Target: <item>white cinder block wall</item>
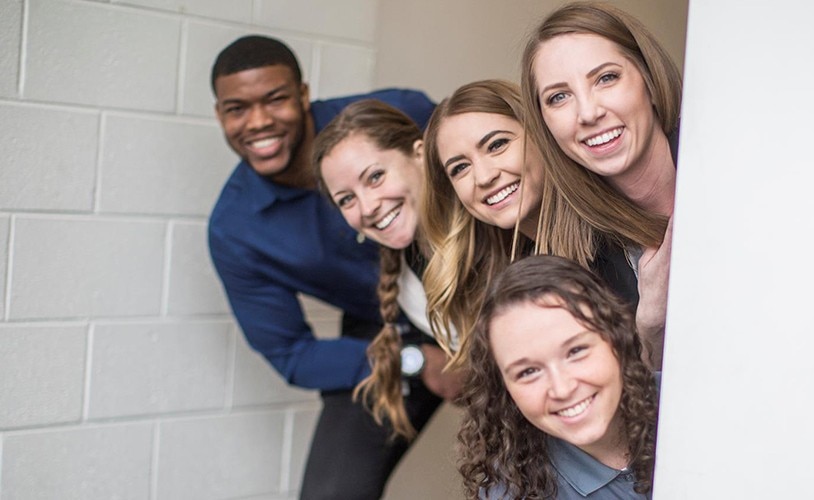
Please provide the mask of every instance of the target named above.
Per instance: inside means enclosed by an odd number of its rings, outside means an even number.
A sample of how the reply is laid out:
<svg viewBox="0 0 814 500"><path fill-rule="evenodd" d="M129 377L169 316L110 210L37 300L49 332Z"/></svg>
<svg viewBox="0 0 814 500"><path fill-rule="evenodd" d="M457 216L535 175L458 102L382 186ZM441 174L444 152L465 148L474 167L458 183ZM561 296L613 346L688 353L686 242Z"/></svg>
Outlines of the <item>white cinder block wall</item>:
<svg viewBox="0 0 814 500"><path fill-rule="evenodd" d="M283 38L297 52L315 98L369 90L373 76L376 0L115 0L1 0L0 5L0 331L0 499L294 499L319 404L316 394L287 388L259 356L249 351L231 316L206 250L206 217L236 159L223 140L213 114L208 72L219 49L241 34L262 33ZM337 312L308 301L311 318L321 335L335 335Z"/></svg>

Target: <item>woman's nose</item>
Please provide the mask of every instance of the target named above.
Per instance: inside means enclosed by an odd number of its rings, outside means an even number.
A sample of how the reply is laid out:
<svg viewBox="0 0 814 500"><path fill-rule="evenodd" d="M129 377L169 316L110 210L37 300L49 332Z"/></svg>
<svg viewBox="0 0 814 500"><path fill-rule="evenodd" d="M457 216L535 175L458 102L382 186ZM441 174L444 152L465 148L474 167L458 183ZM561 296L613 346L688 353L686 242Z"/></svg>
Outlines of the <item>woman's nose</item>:
<svg viewBox="0 0 814 500"><path fill-rule="evenodd" d="M597 98L593 94L589 93L577 98L578 114L578 122L583 125L592 125L605 115L605 110Z"/></svg>
<svg viewBox="0 0 814 500"><path fill-rule="evenodd" d="M500 170L490 165L486 165L481 162L477 164L473 163L474 175L474 179L477 186L482 187L487 187L494 183L500 174Z"/></svg>
<svg viewBox="0 0 814 500"><path fill-rule="evenodd" d="M549 376L550 384L548 393L550 397L557 399L566 399L571 396L577 385L576 380L566 369L551 369L549 372Z"/></svg>
<svg viewBox="0 0 814 500"><path fill-rule="evenodd" d="M361 215L364 219L368 219L377 216L380 208L381 204L378 198L372 196L366 195L359 195L358 197L359 207Z"/></svg>

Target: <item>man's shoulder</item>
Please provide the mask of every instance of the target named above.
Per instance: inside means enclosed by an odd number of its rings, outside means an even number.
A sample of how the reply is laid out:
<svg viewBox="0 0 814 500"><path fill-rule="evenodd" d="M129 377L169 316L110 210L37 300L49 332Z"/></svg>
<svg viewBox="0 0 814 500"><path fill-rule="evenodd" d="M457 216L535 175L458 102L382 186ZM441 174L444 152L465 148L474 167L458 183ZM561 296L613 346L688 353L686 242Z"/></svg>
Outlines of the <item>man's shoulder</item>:
<svg viewBox="0 0 814 500"><path fill-rule="evenodd" d="M224 185L218 197L210 214L209 221L210 230L212 227L229 226L228 219L244 209L248 209L248 202L250 198L247 192L250 188L249 184L249 180L246 175L244 162L240 162L231 173Z"/></svg>
<svg viewBox="0 0 814 500"><path fill-rule="evenodd" d="M422 104L429 103L434 106L431 100L423 91L415 89L399 88L385 88L368 92L333 98L317 100L311 103L319 107L326 107L343 108L353 102L365 99L377 99L390 104L403 106L413 104Z"/></svg>
<svg viewBox="0 0 814 500"><path fill-rule="evenodd" d="M354 102L365 99L376 99L386 103L402 111L409 116L423 129L435 107L435 103L422 91L413 89L395 88L387 88L365 93L314 101L311 108L317 131L321 130L331 119L342 111L345 107Z"/></svg>

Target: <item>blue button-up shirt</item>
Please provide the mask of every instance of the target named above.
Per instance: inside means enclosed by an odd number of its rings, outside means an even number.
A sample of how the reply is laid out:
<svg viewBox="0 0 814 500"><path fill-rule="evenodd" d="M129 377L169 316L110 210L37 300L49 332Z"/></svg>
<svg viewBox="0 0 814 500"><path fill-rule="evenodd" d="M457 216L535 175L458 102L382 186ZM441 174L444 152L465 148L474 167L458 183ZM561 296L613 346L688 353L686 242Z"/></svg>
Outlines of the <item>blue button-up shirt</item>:
<svg viewBox="0 0 814 500"><path fill-rule="evenodd" d="M234 314L251 346L265 357L289 383L302 387L329 390L352 388L370 372L365 352L368 341L351 337L317 340L306 322L296 293L310 295L337 307L353 317L372 322L380 321L375 290L378 279L378 248L370 242L358 243L355 232L346 223L337 209L318 191L281 186L258 174L243 160L237 166L224 187L210 217L209 226L210 254L226 291ZM350 102L366 98L376 98L403 110L423 129L435 106L422 92L390 89L363 95L312 102L311 111L317 133Z"/></svg>

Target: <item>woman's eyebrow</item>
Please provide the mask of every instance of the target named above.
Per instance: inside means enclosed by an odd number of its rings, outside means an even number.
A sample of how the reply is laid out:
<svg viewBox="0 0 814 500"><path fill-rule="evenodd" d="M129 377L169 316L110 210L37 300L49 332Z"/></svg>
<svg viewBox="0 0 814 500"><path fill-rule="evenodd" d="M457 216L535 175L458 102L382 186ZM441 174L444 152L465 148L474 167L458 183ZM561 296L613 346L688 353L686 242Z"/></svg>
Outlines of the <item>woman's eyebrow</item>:
<svg viewBox="0 0 814 500"><path fill-rule="evenodd" d="M510 131L502 130L495 130L490 132L483 136L479 142L477 144L477 148L480 149L484 145L494 136L501 133L511 133Z"/></svg>
<svg viewBox="0 0 814 500"><path fill-rule="evenodd" d="M445 169L451 164L460 160L464 159L466 157L463 155L457 155L455 156L450 158L444 163L444 167Z"/></svg>
<svg viewBox="0 0 814 500"><path fill-rule="evenodd" d="M578 342L588 335L596 333L587 329L577 333L566 340L562 344L563 347L565 347Z"/></svg>
<svg viewBox="0 0 814 500"><path fill-rule="evenodd" d="M607 67L610 66L614 66L621 67L620 65L614 62L608 62L601 64L587 73L586 77L590 78L597 74Z"/></svg>

